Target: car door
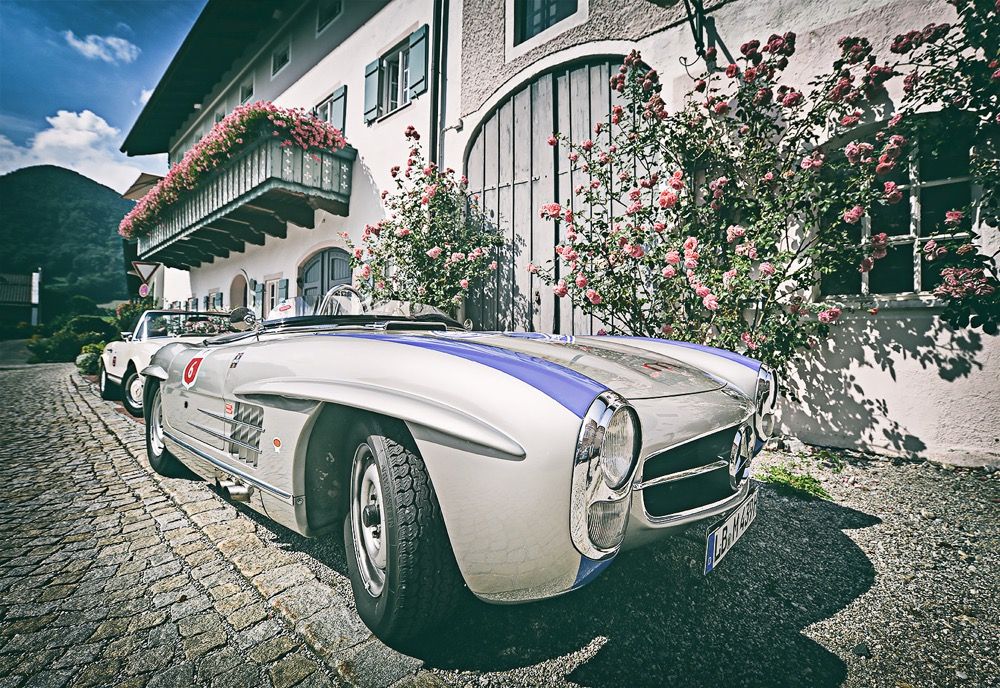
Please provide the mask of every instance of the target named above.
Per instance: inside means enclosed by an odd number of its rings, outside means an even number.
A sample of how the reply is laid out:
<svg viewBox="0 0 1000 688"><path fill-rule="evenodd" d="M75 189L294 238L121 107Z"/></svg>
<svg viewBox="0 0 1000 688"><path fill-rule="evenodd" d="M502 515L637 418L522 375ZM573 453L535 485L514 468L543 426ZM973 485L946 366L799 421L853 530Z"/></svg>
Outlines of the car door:
<svg viewBox="0 0 1000 688"><path fill-rule="evenodd" d="M209 454L216 459L227 459L229 444L226 439L228 435L224 412L223 391L227 368L232 356L228 346L214 347L194 347L181 351L171 366L172 375L164 384L166 388L163 398L164 410L169 432L177 434L181 440L192 444L199 450Z"/></svg>

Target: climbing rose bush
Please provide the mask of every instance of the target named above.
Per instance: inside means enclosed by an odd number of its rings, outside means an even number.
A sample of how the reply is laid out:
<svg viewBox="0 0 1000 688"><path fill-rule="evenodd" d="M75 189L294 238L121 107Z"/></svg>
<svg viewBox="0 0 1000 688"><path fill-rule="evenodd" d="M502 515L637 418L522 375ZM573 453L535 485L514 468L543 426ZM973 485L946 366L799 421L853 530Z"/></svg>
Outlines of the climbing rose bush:
<svg viewBox="0 0 1000 688"><path fill-rule="evenodd" d="M795 34L788 33L742 44L737 62L719 66L712 48L705 53L707 70L696 78L679 111L668 112L657 75L634 51L610 81L617 101L607 119L595 123L592 137L576 142L559 133L550 138L573 170L573 195L567 202L543 204L540 214L561 224L562 239L551 264L527 267L548 281L556 294L603 322L602 332L668 337L745 351L781 370L801 347L813 346L835 326L849 305L829 299L814 301L824 274L871 270L886 255L890 237L873 219L870 240L861 244L860 224L878 208L903 201L895 180L913 146L912 129L902 128L902 116L892 117L882 129L860 128L860 123L887 119L887 81L901 75L897 65L878 61L866 39L843 37L832 70L801 89L784 82L784 73L795 53ZM928 30L924 45L949 40L951 29ZM854 299L849 307L861 313L875 309ZM971 281L970 275L955 273L953 279ZM965 60L959 49L950 58Z"/></svg>
<svg viewBox="0 0 1000 688"><path fill-rule="evenodd" d="M134 207L119 224L119 234L126 238L135 238L151 231L166 211L194 189L205 176L238 153L264 137L280 137L282 148L297 147L312 154L318 160L317 152L331 152L345 148L346 141L339 130L303 110L282 108L268 102L260 101L238 107L217 124L193 147L168 172Z"/></svg>
<svg viewBox="0 0 1000 688"><path fill-rule="evenodd" d="M955 135L965 131L973 147L970 163L971 177L982 194L974 205L945 212L944 231L969 232L970 239L926 243L923 249L924 269L940 272L940 284L934 288L934 294L948 302L944 315L953 327L980 327L990 335L1000 333L1000 273L997 262L998 253L987 254L980 250L979 233L982 227L1000 227L1000 54L1000 3L995 0L951 0L959 16L955 24L931 24L896 36L889 50L898 57L893 69L903 74L903 98L897 114L899 128L910 137L921 136L921 145L931 147L933 154L962 143L965 137ZM913 115L930 108L938 112L933 121Z"/></svg>
<svg viewBox="0 0 1000 688"><path fill-rule="evenodd" d="M410 125L404 134L411 147L405 165L392 167L393 188L383 191L382 198L386 211L386 218L365 227L359 243L354 243L346 232L342 234L351 249L356 283L361 291L376 301L394 299L430 304L446 312L455 313L464 296L497 270L496 251L502 240L498 233L491 231L467 190L467 180L449 168L441 171L435 163L426 161L419 142L420 134Z"/></svg>

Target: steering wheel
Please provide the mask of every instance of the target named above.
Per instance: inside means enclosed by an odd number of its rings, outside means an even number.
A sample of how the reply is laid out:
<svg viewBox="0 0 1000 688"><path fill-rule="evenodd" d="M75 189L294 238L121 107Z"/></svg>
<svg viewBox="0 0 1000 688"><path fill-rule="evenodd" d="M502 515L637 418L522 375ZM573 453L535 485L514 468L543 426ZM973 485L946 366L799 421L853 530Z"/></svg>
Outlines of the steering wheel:
<svg viewBox="0 0 1000 688"><path fill-rule="evenodd" d="M350 284L341 284L330 289L327 293L317 312L321 314L325 314L333 316L340 314L342 304L338 300L336 303L336 312L327 312L327 306L329 301L334 297L338 295L342 292L346 292L353 296L357 300L359 304L363 304L363 300L359 291Z"/></svg>

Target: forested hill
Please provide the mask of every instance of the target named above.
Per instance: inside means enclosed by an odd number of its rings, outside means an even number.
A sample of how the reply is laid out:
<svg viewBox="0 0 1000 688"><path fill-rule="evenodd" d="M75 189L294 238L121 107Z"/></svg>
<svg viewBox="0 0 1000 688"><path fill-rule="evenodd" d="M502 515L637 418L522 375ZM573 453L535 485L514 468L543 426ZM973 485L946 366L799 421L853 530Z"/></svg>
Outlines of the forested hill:
<svg viewBox="0 0 1000 688"><path fill-rule="evenodd" d="M116 191L68 169L46 165L20 169L0 177L0 273L28 273L40 266L43 271L43 284L49 293L81 294L92 298L99 303L126 296L125 272L121 239L117 233L118 223L134 203L122 198Z"/></svg>

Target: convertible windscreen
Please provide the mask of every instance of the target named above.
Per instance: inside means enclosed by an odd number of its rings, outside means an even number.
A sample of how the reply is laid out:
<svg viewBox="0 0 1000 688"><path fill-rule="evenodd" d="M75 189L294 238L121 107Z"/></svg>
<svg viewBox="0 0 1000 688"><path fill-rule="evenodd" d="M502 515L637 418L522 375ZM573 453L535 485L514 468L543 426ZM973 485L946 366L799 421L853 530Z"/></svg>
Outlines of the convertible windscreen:
<svg viewBox="0 0 1000 688"><path fill-rule="evenodd" d="M141 334L146 338L197 336L212 336L234 331L226 314L184 313L154 313L148 313L142 327Z"/></svg>

